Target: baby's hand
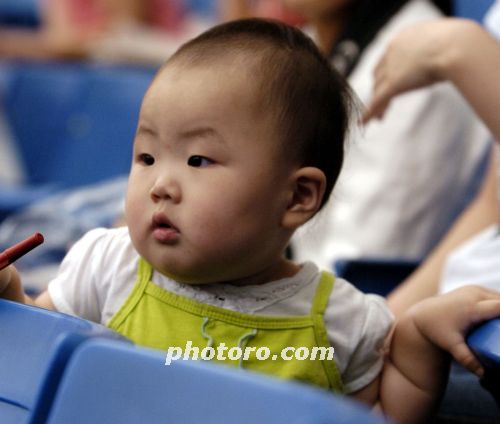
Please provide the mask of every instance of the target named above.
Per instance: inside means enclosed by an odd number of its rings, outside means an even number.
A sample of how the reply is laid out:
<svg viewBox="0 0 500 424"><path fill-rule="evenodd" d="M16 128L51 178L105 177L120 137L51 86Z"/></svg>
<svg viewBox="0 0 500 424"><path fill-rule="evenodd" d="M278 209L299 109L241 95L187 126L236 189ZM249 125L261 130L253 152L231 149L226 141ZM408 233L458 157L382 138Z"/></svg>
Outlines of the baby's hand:
<svg viewBox="0 0 500 424"><path fill-rule="evenodd" d="M12 274L13 274L12 270L13 266L8 266L0 271L0 298L1 298L5 297L2 295L6 290L10 283L12 279Z"/></svg>
<svg viewBox="0 0 500 424"><path fill-rule="evenodd" d="M412 315L416 326L425 338L437 346L451 354L455 360L471 371L480 376L483 374L483 368L465 343L465 335L475 324L500 316L500 293L492 290L477 286L466 286L449 293L424 300L413 307L409 311Z"/></svg>

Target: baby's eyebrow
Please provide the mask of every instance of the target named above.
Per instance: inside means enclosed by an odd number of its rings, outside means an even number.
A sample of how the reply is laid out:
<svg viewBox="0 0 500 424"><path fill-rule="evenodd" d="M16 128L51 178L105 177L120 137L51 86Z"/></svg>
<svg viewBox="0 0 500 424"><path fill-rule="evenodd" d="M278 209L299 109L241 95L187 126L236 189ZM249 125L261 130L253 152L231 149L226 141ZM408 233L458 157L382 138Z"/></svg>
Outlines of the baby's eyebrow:
<svg viewBox="0 0 500 424"><path fill-rule="evenodd" d="M139 135L145 135L156 136L157 134L157 132L148 126L141 124L139 124L137 128L136 134Z"/></svg>
<svg viewBox="0 0 500 424"><path fill-rule="evenodd" d="M180 138L187 141L197 139L209 139L217 141L223 144L223 138L214 128L210 127L198 127L191 129L187 130L180 133Z"/></svg>

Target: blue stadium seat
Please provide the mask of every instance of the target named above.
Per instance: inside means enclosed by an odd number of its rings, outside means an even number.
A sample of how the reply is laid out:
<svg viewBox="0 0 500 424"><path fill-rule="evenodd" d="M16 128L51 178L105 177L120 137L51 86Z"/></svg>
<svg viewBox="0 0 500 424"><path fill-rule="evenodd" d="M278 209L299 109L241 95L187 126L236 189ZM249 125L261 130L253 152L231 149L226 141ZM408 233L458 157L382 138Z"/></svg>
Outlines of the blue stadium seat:
<svg viewBox="0 0 500 424"><path fill-rule="evenodd" d="M90 340L81 345L72 357L64 375L47 422L49 424L117 423L124 424L149 423L166 423L185 424L189 423L220 424L230 423L317 424L373 424L386 422L368 413L365 408L346 399L297 383L286 382L265 376L216 364L193 361L176 361L166 367L164 353L105 340Z"/></svg>
<svg viewBox="0 0 500 424"><path fill-rule="evenodd" d="M453 0L453 14L456 16L463 17L475 20L478 22L482 22L483 18L489 7L493 4L494 0Z"/></svg>
<svg viewBox="0 0 500 424"><path fill-rule="evenodd" d="M68 359L77 346L85 340L94 337L122 338L112 331L93 323L63 314L0 299L0 423L5 424L19 424L30 422L36 410L36 417L45 417Z"/></svg>
<svg viewBox="0 0 500 424"><path fill-rule="evenodd" d="M415 261L399 259L384 259L370 258L369 257L357 259L338 259L334 264L334 272L337 277L345 279L354 285L360 290L366 293L374 293L385 296L391 291L418 267L419 262Z"/></svg>
<svg viewBox="0 0 500 424"><path fill-rule="evenodd" d="M52 190L59 188L73 188L98 182L128 173L131 156L131 148L142 98L156 70L151 68L93 64L48 62L44 63L20 62L0 62L2 73L0 94L7 120L25 169L27 188L21 191L18 199L0 194L0 210L4 217L9 213L9 207L13 211L31 202L30 193L35 194L40 187ZM2 205L3 196L7 203Z"/></svg>
<svg viewBox="0 0 500 424"><path fill-rule="evenodd" d="M0 0L0 25L4 26L21 27L38 27L40 24L40 15L39 6L41 0Z"/></svg>
<svg viewBox="0 0 500 424"><path fill-rule="evenodd" d="M482 385L491 392L500 407L500 318L496 318L480 325L469 333L467 340L468 345L485 368L485 374L482 380Z"/></svg>
<svg viewBox="0 0 500 424"><path fill-rule="evenodd" d="M11 66L11 77L4 94L5 113L25 164L29 184L57 183L67 187L80 186L121 174L126 174L130 165L131 145L134 136L138 114L143 95L154 73L154 69L84 64L40 63L18 63Z"/></svg>

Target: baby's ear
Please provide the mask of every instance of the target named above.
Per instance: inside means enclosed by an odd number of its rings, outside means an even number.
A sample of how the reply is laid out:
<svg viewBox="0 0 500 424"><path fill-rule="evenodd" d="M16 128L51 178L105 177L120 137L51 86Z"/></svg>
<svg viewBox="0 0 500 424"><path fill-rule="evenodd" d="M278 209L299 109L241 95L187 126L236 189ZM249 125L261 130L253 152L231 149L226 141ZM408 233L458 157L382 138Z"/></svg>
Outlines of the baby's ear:
<svg viewBox="0 0 500 424"><path fill-rule="evenodd" d="M313 167L303 167L294 172L292 177L293 191L286 211L282 220L282 225L286 228L294 230L305 223L314 216L319 209L325 192L326 182L326 176L320 169Z"/></svg>

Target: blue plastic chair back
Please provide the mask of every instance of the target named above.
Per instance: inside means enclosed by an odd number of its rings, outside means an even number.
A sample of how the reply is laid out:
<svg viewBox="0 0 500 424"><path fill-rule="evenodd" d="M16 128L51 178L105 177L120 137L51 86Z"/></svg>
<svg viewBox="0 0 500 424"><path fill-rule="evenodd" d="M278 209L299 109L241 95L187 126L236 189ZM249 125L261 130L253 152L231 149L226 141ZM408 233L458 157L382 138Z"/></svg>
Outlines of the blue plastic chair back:
<svg viewBox="0 0 500 424"><path fill-rule="evenodd" d="M463 17L475 20L481 23L485 14L491 5L493 4L494 0L454 0L453 3L454 7L453 14L456 16Z"/></svg>
<svg viewBox="0 0 500 424"><path fill-rule="evenodd" d="M482 380L483 386L490 391L495 398L500 407L500 318L496 318L480 325L469 333L467 339L467 343L485 369L485 374Z"/></svg>
<svg viewBox="0 0 500 424"><path fill-rule="evenodd" d="M77 187L128 173L130 165L132 145L142 98L156 70L149 68L135 68L106 65L55 63L17 63L10 67L10 78L4 88L5 92L3 98L6 116L26 169L28 185L58 184L64 187Z"/></svg>
<svg viewBox="0 0 500 424"><path fill-rule="evenodd" d="M185 424L189 423L220 424L228 423L319 424L335 423L340 424L380 423L385 422L371 415L361 406L345 399L298 383L285 382L265 376L216 364L193 361L175 361L170 366L165 366L165 355L159 351L154 351L104 340L93 340L84 343L75 353L67 367L48 419L49 424L118 423L122 424L141 423L166 423Z"/></svg>
<svg viewBox="0 0 500 424"><path fill-rule="evenodd" d="M47 412L64 368L68 359L78 344L89 338L98 336L114 338L119 336L99 325L60 313L7 301L0 299L0 423L5 424L16 424L29 422L36 408L39 417L43 417Z"/></svg>

